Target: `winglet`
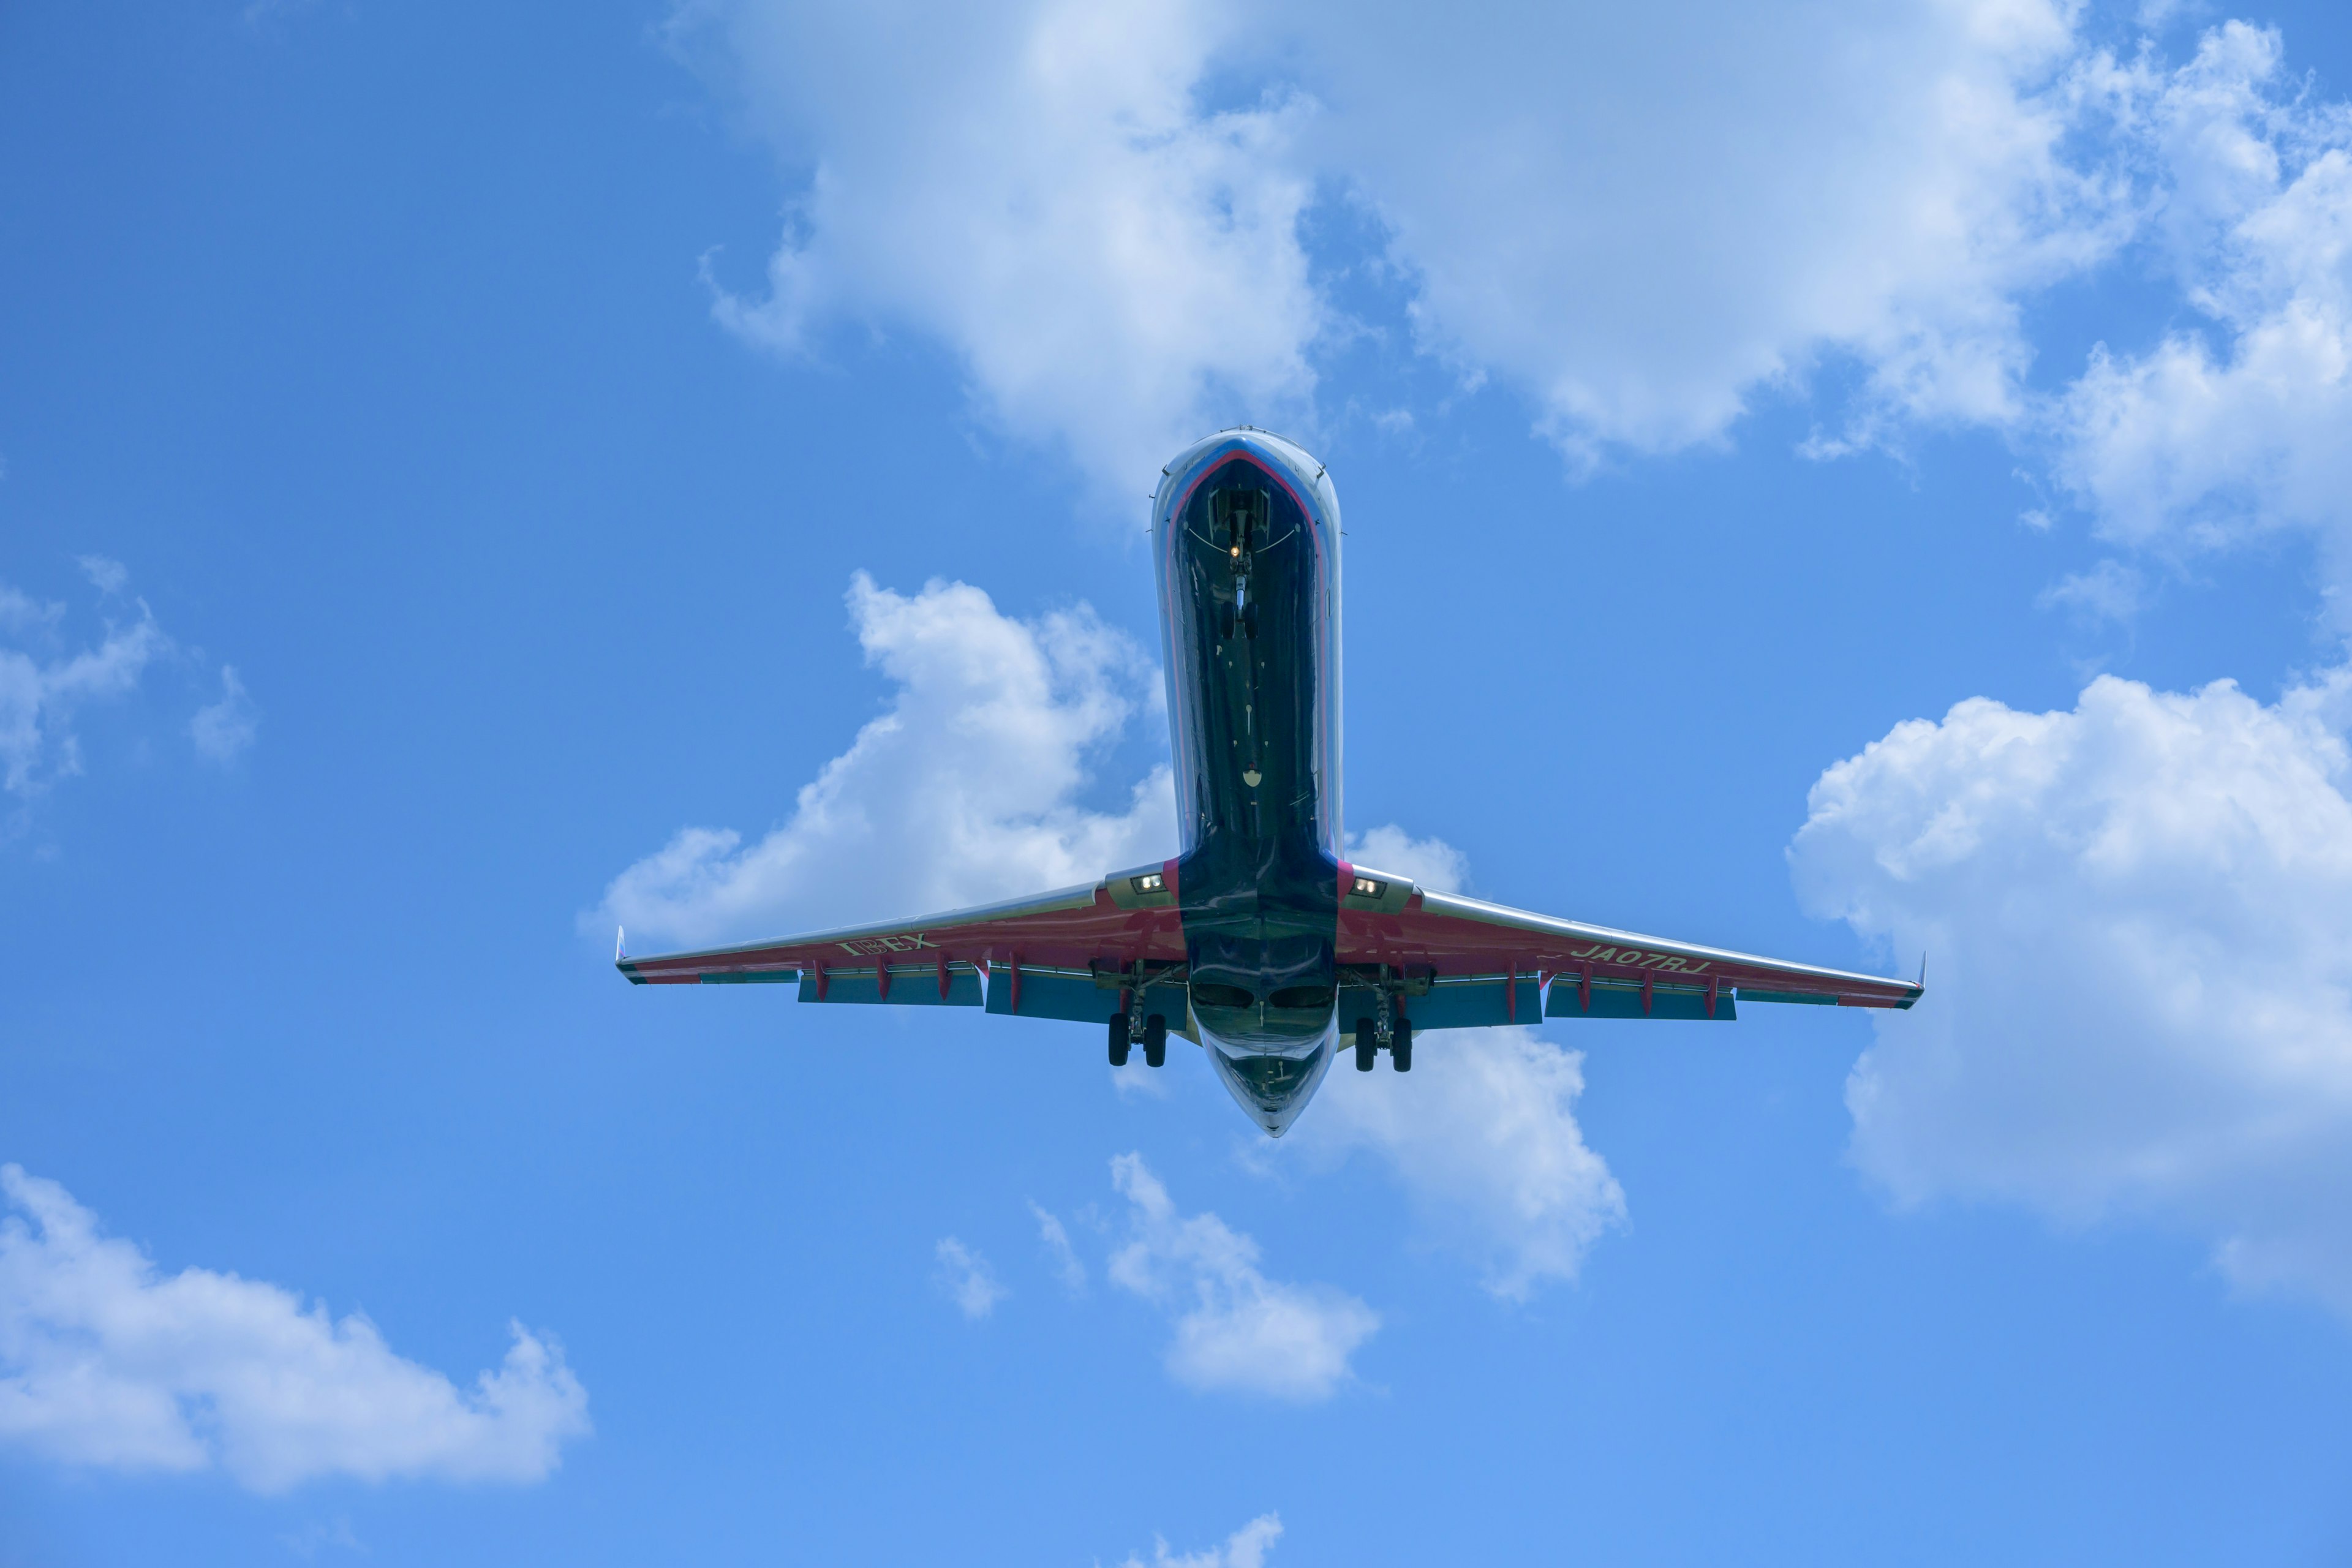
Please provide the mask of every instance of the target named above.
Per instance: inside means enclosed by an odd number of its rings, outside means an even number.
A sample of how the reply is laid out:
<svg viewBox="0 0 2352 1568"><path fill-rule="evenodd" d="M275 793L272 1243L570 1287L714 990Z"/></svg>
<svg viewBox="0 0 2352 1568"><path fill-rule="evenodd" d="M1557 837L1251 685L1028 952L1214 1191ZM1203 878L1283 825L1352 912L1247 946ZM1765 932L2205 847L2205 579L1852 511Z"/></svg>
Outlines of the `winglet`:
<svg viewBox="0 0 2352 1568"><path fill-rule="evenodd" d="M625 958L625 931L623 928L616 926L615 963L618 963Z"/></svg>
<svg viewBox="0 0 2352 1568"><path fill-rule="evenodd" d="M1924 991L1924 985L1927 964L1927 956L1923 948L1922 959L1917 984Z"/></svg>

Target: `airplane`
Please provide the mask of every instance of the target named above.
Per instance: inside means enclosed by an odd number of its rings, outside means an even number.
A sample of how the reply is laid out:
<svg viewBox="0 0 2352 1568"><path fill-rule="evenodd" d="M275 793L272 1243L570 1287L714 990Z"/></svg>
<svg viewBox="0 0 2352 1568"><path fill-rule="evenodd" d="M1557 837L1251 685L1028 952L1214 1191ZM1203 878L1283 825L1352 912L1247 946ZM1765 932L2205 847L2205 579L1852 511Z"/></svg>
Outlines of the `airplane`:
<svg viewBox="0 0 2352 1568"><path fill-rule="evenodd" d="M1420 1032L1584 1017L1727 1022L1752 1002L1908 1009L1924 992L1920 984L1807 965L1537 914L1445 892L1342 858L1339 508L1325 465L1286 438L1244 426L1197 442L1164 468L1150 513L1181 843L1175 858L1048 893L910 920L653 957L615 956L633 984L793 984L801 1002L981 1007L993 1015L1107 1026L1109 1064L1125 1068L1138 1044L1149 1068L1161 1068L1171 1032L1198 1045L1243 1111L1273 1138L1293 1126L1347 1041L1358 1070L1411 1070Z"/></svg>

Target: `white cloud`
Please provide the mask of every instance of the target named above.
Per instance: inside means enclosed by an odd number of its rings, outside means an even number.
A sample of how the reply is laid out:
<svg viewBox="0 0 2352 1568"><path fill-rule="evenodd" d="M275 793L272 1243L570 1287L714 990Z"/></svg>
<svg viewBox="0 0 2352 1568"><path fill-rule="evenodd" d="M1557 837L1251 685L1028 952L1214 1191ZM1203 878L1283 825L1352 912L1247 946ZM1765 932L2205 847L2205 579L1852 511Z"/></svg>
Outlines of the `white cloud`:
<svg viewBox="0 0 2352 1568"><path fill-rule="evenodd" d="M2018 381L2031 355L2019 324L2018 296L2093 263L2122 238L2121 216L2107 184L2068 166L2059 151L2080 110L2072 7L2059 0L1966 0L1902 5L1818 0L1792 10L1731 4L1589 10L1489 5L1437 9L1391 0L1333 26L1294 5L1292 30L1313 37L1305 76L1328 110L1315 129L1315 153L1358 188L1392 226L1394 257L1419 282L1412 312L1424 346L1529 391L1553 439L1586 459L1613 445L1654 452L1717 438L1764 388L1801 379L1823 353L1853 354L1867 373L1861 438L1875 410L1924 419L2011 422L2024 411ZM1443 114L1400 112L1402 105L1441 102Z"/></svg>
<svg viewBox="0 0 2352 1568"><path fill-rule="evenodd" d="M2184 695L2103 676L2070 712L2021 713L1982 698L1958 703L1941 721L1910 721L1821 777L1790 858L1807 904L1905 954L1931 954L1930 990L1913 1012L1875 1015L1876 1038L1847 1086L1858 1164L1905 1204L1946 1195L2017 1200L2071 1225L2117 1215L2175 1225L2209 1238L2232 1281L2305 1289L2352 1310L2352 757L2341 737L2352 707L2352 673L2339 671L2267 707L2222 681Z"/></svg>
<svg viewBox="0 0 2352 1568"><path fill-rule="evenodd" d="M759 302L719 293L718 319L747 338L799 353L831 315L912 327L946 342L964 363L984 416L1017 436L1064 447L1108 495L1132 508L1170 454L1213 426L1250 413L1272 423L1303 409L1314 380L1304 353L1323 318L1296 229L1312 182L1288 150L1305 109L1283 99L1210 111L1196 98L1212 57L1244 16L1216 0L1153 0L1110 9L1069 0L1019 0L924 11L701 0L679 6L672 35L690 50L718 45L714 67L738 82L750 112L808 182Z"/></svg>
<svg viewBox="0 0 2352 1568"><path fill-rule="evenodd" d="M1087 1272L1076 1255L1066 1228L1058 1216L1032 1201L1029 1206L1039 1226L1041 1241L1051 1258L1055 1277L1066 1289L1075 1294L1084 1290L1087 1283Z"/></svg>
<svg viewBox="0 0 2352 1568"><path fill-rule="evenodd" d="M938 1284L967 1318L976 1320L987 1316L1010 1291L996 1278L986 1258L954 1237L942 1238L934 1249L939 1266Z"/></svg>
<svg viewBox="0 0 2352 1568"><path fill-rule="evenodd" d="M1158 689L1151 667L1138 648L1084 608L1024 622L1003 616L979 588L934 581L911 598L880 588L860 573L848 594L852 616L867 658L898 683L887 708L800 794L787 822L748 847L734 831L691 827L615 879L587 930L625 924L635 936L698 943L918 914L1092 880L1108 871L1164 858L1177 843L1171 784L1163 767L1133 786L1123 810L1106 814L1077 804L1094 754Z"/></svg>
<svg viewBox="0 0 2352 1568"><path fill-rule="evenodd" d="M119 594L127 585L128 569L119 561L100 554L87 554L77 557L77 563L92 584L104 595Z"/></svg>
<svg viewBox="0 0 2352 1568"><path fill-rule="evenodd" d="M1312 1116L1302 1119L1297 1142L1308 1158L1328 1161L1361 1149L1389 1163L1428 1232L1481 1266L1486 1289L1508 1300L1525 1300L1545 1279L1573 1279L1584 1254L1603 1231L1625 1218L1624 1194L1601 1155L1586 1146L1572 1110L1582 1087L1581 1054L1557 1047L1527 1027L1443 1031L1420 1037L1412 1074L1335 1072Z"/></svg>
<svg viewBox="0 0 2352 1568"><path fill-rule="evenodd" d="M69 724L74 710L89 702L122 696L132 689L148 666L172 646L142 602L137 619L127 625L110 624L99 646L66 657L44 659L19 649L0 647L0 788L20 795L33 794L55 779L80 772L79 746ZM0 625L20 632L53 631L58 618L57 606L39 606L14 590L0 590Z"/></svg>
<svg viewBox="0 0 2352 1568"><path fill-rule="evenodd" d="M2189 300L2219 327L2219 349L2201 332L2177 331L2143 355L2115 354L2103 346L2057 410L2061 477L2110 538L2176 552L2226 544L2250 533L2288 525L2318 531L2327 558L2338 628L2352 626L2352 456L2342 433L2352 426L2352 108L2309 99L2305 85L2284 78L2280 35L2232 22L2206 35L2193 61L2168 76L2141 66L2127 81L2138 133L2155 164L2156 237Z"/></svg>
<svg viewBox="0 0 2352 1568"><path fill-rule="evenodd" d="M0 583L0 630L18 635L55 633L63 616L66 606L59 604L42 604L4 583Z"/></svg>
<svg viewBox="0 0 2352 1568"><path fill-rule="evenodd" d="M226 766L252 743L257 731L258 710L233 666L223 665L221 671L223 695L218 700L199 709L191 722L191 734L200 756Z"/></svg>
<svg viewBox="0 0 2352 1568"><path fill-rule="evenodd" d="M1167 1076L1163 1070L1151 1068L1139 1055L1125 1066L1106 1069L1115 1091L1123 1099L1145 1098L1158 1100L1167 1098L1170 1092Z"/></svg>
<svg viewBox="0 0 2352 1568"><path fill-rule="evenodd" d="M1396 825L1385 825L1349 837L1346 848L1350 862L1412 879L1425 888L1446 892L1461 892L1467 881L1467 859L1454 847L1439 838L1415 839Z"/></svg>
<svg viewBox="0 0 2352 1568"><path fill-rule="evenodd" d="M1164 1538L1155 1538L1152 1558L1148 1562L1132 1552L1118 1568L1263 1568L1267 1555L1284 1531L1278 1514L1269 1513L1255 1519L1232 1534L1221 1547L1212 1547L1199 1553L1174 1554Z"/></svg>
<svg viewBox="0 0 2352 1568"><path fill-rule="evenodd" d="M1128 1239L1113 1252L1106 1269L1112 1283L1171 1312L1176 1335L1167 1352L1167 1369L1178 1381L1196 1389L1223 1389L1302 1402L1328 1399L1350 1375L1349 1358L1379 1328L1379 1318L1363 1301L1333 1289L1269 1280L1258 1268L1258 1246L1210 1213L1183 1216L1139 1154L1129 1153L1112 1160L1113 1183L1129 1202Z"/></svg>
<svg viewBox="0 0 2352 1568"><path fill-rule="evenodd" d="M2067 574L2036 597L2038 608L2064 608L2089 622L2129 623L2144 605L2145 582L2139 572L2111 559L2104 560L2090 571Z"/></svg>
<svg viewBox="0 0 2352 1568"><path fill-rule="evenodd" d="M777 0L681 0L672 36L730 83L803 185L761 300L719 294L719 319L755 341L805 353L833 319L917 329L960 356L983 416L1023 438L1062 446L1123 501L1184 441L1233 418L1312 421L1313 352L1349 333L1310 271L1299 222L1318 189L1350 192L1385 225L1421 343L1475 380L1494 371L1533 398L1548 434L1582 459L1615 446L1656 452L1719 437L1762 388L1801 381L1825 353L1854 355L1868 377L1851 445L1888 417L2013 423L2023 411L2019 297L2109 255L2129 227L2118 184L2061 157L2063 138L2099 113L2065 0L1813 0L1798 14L1727 4L1590 14L1512 5L1243 8L1228 0L1154 0L1111 13L1063 0L1008 0L946 14L868 7L826 12Z"/></svg>
<svg viewBox="0 0 2352 1568"><path fill-rule="evenodd" d="M536 1482L557 1467L562 1442L587 1433L586 1394L554 1346L514 1325L514 1342L501 1364L462 1392L441 1373L394 1355L364 1316L337 1320L278 1286L193 1267L167 1278L131 1242L100 1237L95 1218L56 1183L30 1176L15 1165L0 1166L0 1191L14 1212L0 1226L0 1439L67 1463L117 1469L192 1471L220 1466L249 1489L271 1493L324 1476Z"/></svg>

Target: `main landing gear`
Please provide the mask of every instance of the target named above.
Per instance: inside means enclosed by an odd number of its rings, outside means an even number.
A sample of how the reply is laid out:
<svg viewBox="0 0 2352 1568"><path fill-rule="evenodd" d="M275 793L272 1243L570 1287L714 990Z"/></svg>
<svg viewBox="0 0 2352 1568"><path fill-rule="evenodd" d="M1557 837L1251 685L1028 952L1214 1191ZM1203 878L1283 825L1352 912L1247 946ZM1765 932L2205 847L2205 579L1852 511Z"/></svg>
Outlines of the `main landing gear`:
<svg viewBox="0 0 2352 1568"><path fill-rule="evenodd" d="M1377 1053L1381 1047L1378 1025L1373 1019L1366 1018L1357 1022L1354 1038L1355 1065L1359 1071L1369 1072L1374 1069ZM1412 1070L1412 1026L1409 1019L1396 1018L1391 1026L1388 1046L1393 1069L1401 1073Z"/></svg>
<svg viewBox="0 0 2352 1568"><path fill-rule="evenodd" d="M1146 1066L1155 1068L1164 1066L1168 1028L1167 1020L1162 1015L1153 1014L1142 1019L1141 1040ZM1113 1068L1124 1068L1129 1061L1132 1039L1130 1016L1123 1011L1108 1020L1108 1061Z"/></svg>

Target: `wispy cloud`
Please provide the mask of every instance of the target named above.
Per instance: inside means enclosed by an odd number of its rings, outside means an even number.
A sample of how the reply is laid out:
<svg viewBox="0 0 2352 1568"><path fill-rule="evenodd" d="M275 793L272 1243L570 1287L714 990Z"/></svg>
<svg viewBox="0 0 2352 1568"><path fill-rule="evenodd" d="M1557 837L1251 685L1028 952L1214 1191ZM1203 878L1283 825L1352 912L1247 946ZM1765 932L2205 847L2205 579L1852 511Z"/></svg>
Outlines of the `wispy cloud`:
<svg viewBox="0 0 2352 1568"><path fill-rule="evenodd" d="M1076 1254L1066 1228L1058 1216L1032 1201L1028 1205L1039 1226L1041 1242L1047 1251L1056 1278L1065 1289L1075 1294L1084 1291L1087 1284L1087 1271Z"/></svg>
<svg viewBox="0 0 2352 1568"><path fill-rule="evenodd" d="M142 602L133 621L109 625L99 646L60 657L44 658L20 649L0 647L0 787L19 796L34 794L58 779L79 773L82 764L78 739L70 724L75 710L89 703L122 696L133 689L149 666L171 647L170 642ZM54 606L37 606L21 595L9 590L0 600L0 620L16 631L54 631L58 619Z"/></svg>
<svg viewBox="0 0 2352 1568"><path fill-rule="evenodd" d="M1173 1320L1174 1336L1165 1361L1175 1379L1193 1388L1226 1390L1302 1402L1328 1399L1350 1376L1349 1357L1379 1327L1380 1318L1359 1299L1328 1287L1298 1285L1270 1279L1260 1269L1255 1241L1229 1228L1214 1213L1182 1216L1139 1154L1129 1153L1112 1161L1113 1183L1129 1203L1127 1240L1113 1252L1106 1270L1113 1284L1164 1309Z"/></svg>
<svg viewBox="0 0 2352 1568"><path fill-rule="evenodd" d="M0 1440L72 1465L123 1470L198 1471L219 1466L248 1489L273 1493L323 1476L532 1482L556 1468L562 1443L587 1434L586 1394L553 1343L513 1325L514 1342L501 1364L462 1391L442 1374L394 1354L373 1322L356 1313L338 1320L279 1286L194 1267L167 1277L133 1244L100 1235L96 1218L57 1183L31 1176L16 1165L0 1166L0 1191L10 1213L0 1227Z"/></svg>
<svg viewBox="0 0 2352 1568"><path fill-rule="evenodd" d="M121 562L100 554L86 554L77 557L77 562L91 583L104 595L114 595L121 593L128 582L128 570Z"/></svg>
<svg viewBox="0 0 2352 1568"><path fill-rule="evenodd" d="M2065 609L2086 622L2128 625L2143 607L2146 591L2145 578L2138 571L2109 558L2087 572L2068 574L2042 592L2035 602L2042 609Z"/></svg>
<svg viewBox="0 0 2352 1568"><path fill-rule="evenodd" d="M988 1316L1009 1293L982 1256L953 1237L940 1239L934 1250L938 1267L935 1282L966 1317L975 1320Z"/></svg>
<svg viewBox="0 0 2352 1568"><path fill-rule="evenodd" d="M191 734L200 756L223 766L231 763L255 741L259 719L258 710L234 667L224 665L221 669L223 694L217 700L198 710L191 722Z"/></svg>
<svg viewBox="0 0 2352 1568"><path fill-rule="evenodd" d="M1255 1519L1232 1534L1221 1546L1213 1546L1195 1553L1175 1553L1165 1538L1155 1538L1152 1557L1148 1561L1131 1552L1118 1568L1263 1568L1269 1552L1284 1532L1278 1514L1269 1513Z"/></svg>
<svg viewBox="0 0 2352 1568"><path fill-rule="evenodd" d="M68 639L66 605L41 602L8 584L0 583L0 635L16 646L0 645L0 792L28 798L84 769L76 716L97 703L122 700L136 692L157 667L188 668L198 656L174 645L143 599L130 595L128 569L109 556L83 555L77 562L99 594L103 626L96 643L75 650ZM252 743L259 712L235 668L224 665L219 669L220 696L194 713L188 731L200 757L226 764Z"/></svg>

